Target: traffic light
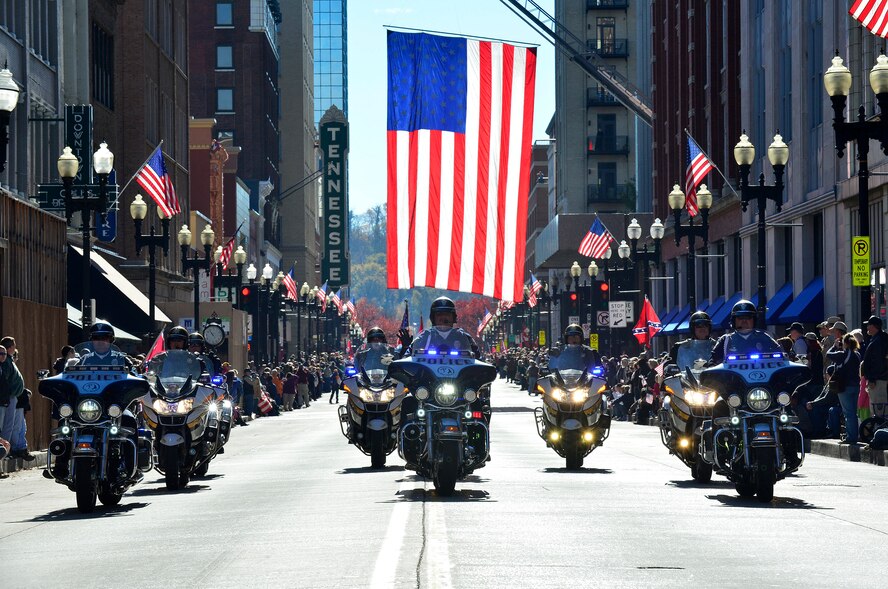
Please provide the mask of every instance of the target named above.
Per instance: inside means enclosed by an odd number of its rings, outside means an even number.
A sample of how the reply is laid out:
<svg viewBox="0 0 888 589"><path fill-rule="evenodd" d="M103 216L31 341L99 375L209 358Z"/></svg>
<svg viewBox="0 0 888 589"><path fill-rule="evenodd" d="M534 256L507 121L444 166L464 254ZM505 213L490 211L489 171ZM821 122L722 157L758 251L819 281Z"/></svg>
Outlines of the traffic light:
<svg viewBox="0 0 888 589"><path fill-rule="evenodd" d="M254 284L245 284L240 287L238 301L238 308L250 314L256 314L258 310L258 287Z"/></svg>
<svg viewBox="0 0 888 589"><path fill-rule="evenodd" d="M571 315L579 315L579 309L578 294L575 292L570 292L569 296Z"/></svg>
<svg viewBox="0 0 888 589"><path fill-rule="evenodd" d="M609 284L606 282L601 282L599 285L599 310L607 310L609 305L608 306L609 296Z"/></svg>

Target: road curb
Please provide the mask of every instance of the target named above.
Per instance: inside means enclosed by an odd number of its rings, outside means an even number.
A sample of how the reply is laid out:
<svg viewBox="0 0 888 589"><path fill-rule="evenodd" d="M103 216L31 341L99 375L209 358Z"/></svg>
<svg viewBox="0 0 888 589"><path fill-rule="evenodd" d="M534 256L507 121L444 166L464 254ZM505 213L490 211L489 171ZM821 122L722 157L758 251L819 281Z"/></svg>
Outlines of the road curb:
<svg viewBox="0 0 888 589"><path fill-rule="evenodd" d="M36 459L30 462L27 462L20 458L14 458L8 457L0 461L0 474L6 474L22 470L38 468L45 468L46 464L46 450L41 451L31 451Z"/></svg>
<svg viewBox="0 0 888 589"><path fill-rule="evenodd" d="M860 445L852 446L848 444L841 444L835 440L811 440L811 446L810 453L812 454L847 460L853 462L861 462L868 463L880 466L888 466L888 451L882 450L873 450L867 445Z"/></svg>

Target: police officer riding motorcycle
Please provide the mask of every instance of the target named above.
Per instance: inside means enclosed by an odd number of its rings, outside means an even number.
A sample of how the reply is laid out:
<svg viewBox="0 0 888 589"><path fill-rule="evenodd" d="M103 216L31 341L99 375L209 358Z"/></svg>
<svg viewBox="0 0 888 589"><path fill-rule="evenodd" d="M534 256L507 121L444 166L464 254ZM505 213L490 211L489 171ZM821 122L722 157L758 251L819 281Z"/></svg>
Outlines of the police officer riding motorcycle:
<svg viewBox="0 0 888 589"><path fill-rule="evenodd" d="M689 323L692 337L677 343L671 348L665 371L662 390L664 400L659 413L659 424L662 443L686 465L690 467L693 479L702 482L710 481L713 467L701 459L699 453L703 421L711 418L713 406L718 398L717 393L701 391L698 380L700 374L710 359L715 342L711 337L712 322L708 314L698 310L690 316Z"/></svg>
<svg viewBox="0 0 888 589"><path fill-rule="evenodd" d="M536 391L542 395L543 405L534 409L538 434L559 456L564 457L568 469L581 469L585 457L604 442L609 435L612 414L610 405L605 395L606 383L597 352L582 344L584 332L578 324L570 324L564 332L564 346L550 349L548 366L551 374L537 380Z"/></svg>
<svg viewBox="0 0 888 589"><path fill-rule="evenodd" d="M733 306L731 315L734 331L723 336L714 345L708 368L701 372L699 380L701 392L715 392L719 397L713 406L712 419L704 422L700 457L734 483L738 494L744 497L756 496L760 502L771 502L775 483L799 469L804 459L804 442L802 434L795 426L799 419L789 411L790 392L810 378L810 370L804 365L790 361L780 345L766 332L754 329L757 310L750 301L742 300Z"/></svg>

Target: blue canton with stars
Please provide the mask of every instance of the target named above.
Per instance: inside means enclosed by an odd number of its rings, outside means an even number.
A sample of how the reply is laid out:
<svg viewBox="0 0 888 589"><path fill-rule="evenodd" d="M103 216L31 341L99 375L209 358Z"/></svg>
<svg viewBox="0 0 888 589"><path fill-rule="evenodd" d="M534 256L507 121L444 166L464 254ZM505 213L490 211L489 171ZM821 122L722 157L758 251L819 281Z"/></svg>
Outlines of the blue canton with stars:
<svg viewBox="0 0 888 589"><path fill-rule="evenodd" d="M466 59L466 40L425 34L388 32L388 113L387 130L392 131L412 131L420 129L448 131L464 134L466 123L466 91L467 82Z"/></svg>

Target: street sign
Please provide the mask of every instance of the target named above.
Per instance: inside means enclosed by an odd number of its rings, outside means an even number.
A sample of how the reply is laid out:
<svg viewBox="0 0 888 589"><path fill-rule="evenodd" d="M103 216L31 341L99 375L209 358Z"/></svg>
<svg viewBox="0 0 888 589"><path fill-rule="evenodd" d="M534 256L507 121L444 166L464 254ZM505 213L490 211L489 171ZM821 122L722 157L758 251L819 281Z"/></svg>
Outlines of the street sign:
<svg viewBox="0 0 888 589"><path fill-rule="evenodd" d="M62 184L53 184L38 184L36 198L41 209L51 212L64 212L65 208L64 188ZM99 198L100 188L99 184L75 185L72 188L72 196L75 198ZM117 200L119 186L115 183L110 182L106 187L106 197L109 207Z"/></svg>
<svg viewBox="0 0 888 589"><path fill-rule="evenodd" d="M546 345L546 333L544 330L540 330L538 336L538 343L541 347L542 346Z"/></svg>
<svg viewBox="0 0 888 589"><path fill-rule="evenodd" d="M852 285L855 287L864 287L870 285L870 276L871 272L870 259L870 236L854 236L852 239L851 254L852 252Z"/></svg>
<svg viewBox="0 0 888 589"><path fill-rule="evenodd" d="M322 260L322 279L327 281L331 289L349 284L348 224L347 160L349 129L345 115L335 106L331 106L320 120L320 144L323 161L323 177L324 226L322 236L324 252Z"/></svg>
<svg viewBox="0 0 888 589"><path fill-rule="evenodd" d="M579 324L580 320L579 316L569 316L568 319L568 324Z"/></svg>
<svg viewBox="0 0 888 589"><path fill-rule="evenodd" d="M594 350L599 350L599 335L597 334L591 334L589 335L590 347Z"/></svg>
<svg viewBox="0 0 888 589"><path fill-rule="evenodd" d="M609 311L598 311L596 316L596 320L597 326L602 327L607 327L610 325L609 316Z"/></svg>
<svg viewBox="0 0 888 589"><path fill-rule="evenodd" d="M583 323L582 326L584 334L584 338L589 337L590 333L590 327L591 327L589 323Z"/></svg>
<svg viewBox="0 0 888 589"><path fill-rule="evenodd" d="M632 301L609 301L609 327L627 327L633 319L634 310Z"/></svg>
<svg viewBox="0 0 888 589"><path fill-rule="evenodd" d="M78 172L74 179L74 185L82 185L93 184L93 167L92 162L93 148L93 107L88 104L85 105L65 105L65 145L69 146L79 162Z"/></svg>

